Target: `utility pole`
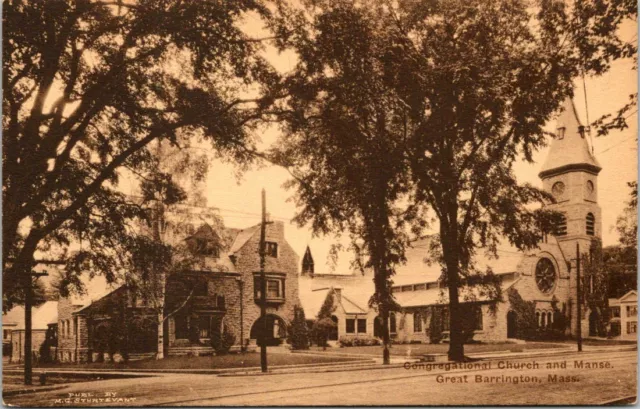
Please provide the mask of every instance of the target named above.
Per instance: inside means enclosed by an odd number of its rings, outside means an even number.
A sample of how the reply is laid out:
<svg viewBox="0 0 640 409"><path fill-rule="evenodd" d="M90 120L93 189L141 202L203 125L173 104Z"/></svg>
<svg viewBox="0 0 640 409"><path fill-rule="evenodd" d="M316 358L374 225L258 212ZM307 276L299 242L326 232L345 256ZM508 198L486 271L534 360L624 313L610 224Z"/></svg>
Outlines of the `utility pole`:
<svg viewBox="0 0 640 409"><path fill-rule="evenodd" d="M24 355L24 381L25 385L32 385L32 316L33 294L33 284L32 277L36 277L47 276L47 273L38 273L32 271L25 275L25 332Z"/></svg>
<svg viewBox="0 0 640 409"><path fill-rule="evenodd" d="M260 299L261 311L260 318L262 322L263 328L261 332L260 346L261 368L261 372L267 372L267 356L266 335L268 328L267 329L266 310L266 277L265 273L266 233L266 194L264 188L262 190L262 213L259 248L260 266L260 289L261 301Z"/></svg>
<svg viewBox="0 0 640 409"><path fill-rule="evenodd" d="M577 338L577 342L578 352L582 352L582 345L581 322L581 310L582 304L580 276L580 250L579 243L576 243L576 247L577 287L577 333L576 331Z"/></svg>

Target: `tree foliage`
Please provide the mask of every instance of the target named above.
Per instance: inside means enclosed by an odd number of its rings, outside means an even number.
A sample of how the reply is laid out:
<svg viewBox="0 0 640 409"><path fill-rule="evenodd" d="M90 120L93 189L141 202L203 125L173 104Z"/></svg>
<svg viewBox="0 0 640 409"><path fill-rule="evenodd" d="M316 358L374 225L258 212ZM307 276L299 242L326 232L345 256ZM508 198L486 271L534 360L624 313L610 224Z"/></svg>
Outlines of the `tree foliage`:
<svg viewBox="0 0 640 409"><path fill-rule="evenodd" d="M630 199L627 203L627 205L624 209L622 214L617 218L616 225L616 229L619 235L619 240L622 246L633 249L637 249L637 236L638 232L637 219L637 182L629 182L628 185L631 189L630 195Z"/></svg>
<svg viewBox="0 0 640 409"><path fill-rule="evenodd" d="M336 308L334 301L334 292L333 291L329 291L317 315L312 331L318 345L326 348L330 333L336 329L336 323L333 321L332 316Z"/></svg>
<svg viewBox="0 0 640 409"><path fill-rule="evenodd" d="M474 273L473 256L481 249L495 255L498 244L504 240L521 249L534 248L549 230L553 212L533 209L532 205L552 202L552 196L530 185L517 183L512 166L519 157L531 162L533 151L545 145L545 126L565 98L572 96L573 79L581 75L599 75L607 71L612 60L632 56L636 47L617 38L617 29L625 18L636 16L635 6L624 0L567 3L553 0L525 1L414 1L382 4L366 0L334 2L315 0L293 21L293 44L301 59L286 85L292 94L284 111L285 129L291 148L285 152L283 163L295 167L300 222L312 221L315 232L348 231L365 245L376 279L374 302L386 307L394 301L387 290L395 265L403 261L406 238L401 227L406 219L414 220L417 231L426 224L421 211L431 209L438 223L441 252L435 255L443 268L442 279L449 288L451 332L450 359L464 360L458 289ZM406 214L394 211L399 199L410 202Z"/></svg>
<svg viewBox="0 0 640 409"><path fill-rule="evenodd" d="M304 310L301 306L297 305L294 308L294 315L291 326L290 333L290 341L292 348L298 350L305 349L309 349L309 337Z"/></svg>
<svg viewBox="0 0 640 409"><path fill-rule="evenodd" d="M123 272L121 260L146 248L150 243L135 236L128 225L131 219L148 217L145 208L122 193L123 168L137 175L146 175L155 165L149 146L153 140L166 140L178 146L180 136L191 143L198 138L209 140L218 155L243 163L250 159L253 148L252 129L271 99L264 97L266 90L277 81L277 75L259 54L261 40L249 37L241 28L241 20L250 12L268 21L271 13L260 1L244 0L229 2L208 1L188 2L173 0L164 1L110 2L92 0L31 2L3 1L3 259L4 309L17 300L12 294L22 274L34 267L34 260L40 252L67 260L67 283L79 285L76 273L85 270L104 275L110 282ZM153 182L171 187L169 174L158 174ZM175 200L180 198L180 191L172 191Z"/></svg>
<svg viewBox="0 0 640 409"><path fill-rule="evenodd" d="M296 202L300 210L295 219L301 226L309 222L315 234L346 233L349 237L360 267L374 271L375 290L369 304L377 308L384 322L382 335L387 362L389 338L387 327L389 311L396 309L390 289L395 266L404 261L404 249L408 241L406 219L417 212L416 208L402 209L399 204L409 193L403 158L405 117L398 114L403 103L385 87L383 80L384 65L381 61L385 52L385 38L378 36L378 22L367 7L357 8L347 2L317 2L305 10L309 16L291 20L295 28L291 43L301 59L295 69L284 81L289 95L280 111L284 132L282 147L274 155L274 161L291 169L294 179L287 186L296 189Z"/></svg>

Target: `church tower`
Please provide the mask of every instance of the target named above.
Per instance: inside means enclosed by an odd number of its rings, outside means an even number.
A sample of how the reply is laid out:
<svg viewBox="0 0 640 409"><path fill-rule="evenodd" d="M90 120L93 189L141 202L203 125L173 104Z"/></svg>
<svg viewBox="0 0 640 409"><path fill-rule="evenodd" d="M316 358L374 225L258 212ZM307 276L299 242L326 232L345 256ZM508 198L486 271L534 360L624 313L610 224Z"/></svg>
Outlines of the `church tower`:
<svg viewBox="0 0 640 409"><path fill-rule="evenodd" d="M598 185L597 176L602 168L592 153L585 134L585 128L580 122L572 99L567 98L563 105L563 111L557 120L556 137L551 143L549 152L546 160L539 175L542 180L544 190L552 193L557 202L549 207L564 214L564 221L556 227L555 234L564 254L570 259L575 258L576 248L576 243L579 243L581 252L588 252L593 237L601 238L601 210L598 204Z"/></svg>
<svg viewBox="0 0 640 409"><path fill-rule="evenodd" d="M544 190L553 194L556 202L548 207L563 213L563 220L555 229L554 233L570 270L569 296L571 316L571 333L575 335L577 331L577 303L576 244L579 244L580 254L588 254L593 238L601 238L601 210L598 204L598 177L601 167L593 154L586 138L585 128L580 122L572 99L567 98L563 105L563 110L557 121L556 136L551 143L548 156L539 175L542 180ZM584 335L588 329L588 322L585 318L586 312L583 305L581 327Z"/></svg>

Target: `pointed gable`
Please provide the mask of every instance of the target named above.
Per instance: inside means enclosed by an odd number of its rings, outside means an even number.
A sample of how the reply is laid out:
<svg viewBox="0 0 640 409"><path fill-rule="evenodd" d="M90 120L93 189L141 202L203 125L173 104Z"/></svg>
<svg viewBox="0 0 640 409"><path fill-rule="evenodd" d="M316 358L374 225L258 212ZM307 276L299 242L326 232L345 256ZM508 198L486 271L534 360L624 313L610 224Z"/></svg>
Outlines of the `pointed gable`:
<svg viewBox="0 0 640 409"><path fill-rule="evenodd" d="M302 262L302 274L305 274L314 275L314 261L309 246L307 246Z"/></svg>
<svg viewBox="0 0 640 409"><path fill-rule="evenodd" d="M586 170L596 174L601 170L601 166L593 155L585 135L585 131L579 119L572 98L567 98L563 104L563 110L557 121L556 136L551 143L548 155L539 175L542 178L569 170Z"/></svg>

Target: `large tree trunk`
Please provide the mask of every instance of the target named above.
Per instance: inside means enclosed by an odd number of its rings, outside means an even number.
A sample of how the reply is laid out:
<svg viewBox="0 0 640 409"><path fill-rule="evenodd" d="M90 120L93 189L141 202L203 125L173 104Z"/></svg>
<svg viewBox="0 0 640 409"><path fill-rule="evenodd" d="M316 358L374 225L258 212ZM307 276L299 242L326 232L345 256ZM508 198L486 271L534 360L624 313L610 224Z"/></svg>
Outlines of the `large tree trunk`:
<svg viewBox="0 0 640 409"><path fill-rule="evenodd" d="M158 329L157 344L156 359L164 359L164 313L162 310L158 315Z"/></svg>
<svg viewBox="0 0 640 409"><path fill-rule="evenodd" d="M464 342L462 334L462 320L460 316L460 309L458 285L459 285L459 259L457 235L457 221L455 217L451 217L452 222L448 229L441 227L441 234L444 259L447 271L447 279L449 299L449 314L450 342L448 354L449 360L461 362L464 361ZM457 209L454 214L457 214Z"/></svg>
<svg viewBox="0 0 640 409"><path fill-rule="evenodd" d="M383 308L381 311L381 315L383 323L382 324L383 351L383 365L390 365L390 353L389 349L390 345L389 326L389 313L388 308Z"/></svg>
<svg viewBox="0 0 640 409"><path fill-rule="evenodd" d="M166 291L166 275L164 270L164 266L155 266L157 282L155 284L155 288L156 294L155 298L156 308L158 311L158 325L157 344L156 359L163 359L164 357L165 342L164 337L165 311ZM156 205L155 214L153 220L153 238L158 242L162 241L161 223L164 217L164 206L159 200ZM158 142L158 154L160 154L160 142Z"/></svg>

